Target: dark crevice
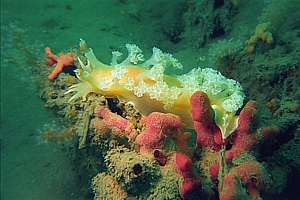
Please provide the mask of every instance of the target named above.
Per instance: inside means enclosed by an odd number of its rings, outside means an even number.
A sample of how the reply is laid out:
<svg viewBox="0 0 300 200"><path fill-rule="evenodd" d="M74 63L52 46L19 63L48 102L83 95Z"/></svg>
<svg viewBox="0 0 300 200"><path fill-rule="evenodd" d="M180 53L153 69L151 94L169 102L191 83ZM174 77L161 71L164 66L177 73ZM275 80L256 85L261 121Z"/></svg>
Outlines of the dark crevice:
<svg viewBox="0 0 300 200"><path fill-rule="evenodd" d="M225 33L225 31L223 27L217 26L216 26L213 31L211 35L211 38L217 38L223 36Z"/></svg>
<svg viewBox="0 0 300 200"><path fill-rule="evenodd" d="M214 6L213 4L214 9L216 9L222 7L224 4L224 0L214 0Z"/></svg>
<svg viewBox="0 0 300 200"><path fill-rule="evenodd" d="M123 112L121 108L119 106L119 100L116 98L107 98L107 101L109 109L114 113L116 113L121 116L122 116Z"/></svg>

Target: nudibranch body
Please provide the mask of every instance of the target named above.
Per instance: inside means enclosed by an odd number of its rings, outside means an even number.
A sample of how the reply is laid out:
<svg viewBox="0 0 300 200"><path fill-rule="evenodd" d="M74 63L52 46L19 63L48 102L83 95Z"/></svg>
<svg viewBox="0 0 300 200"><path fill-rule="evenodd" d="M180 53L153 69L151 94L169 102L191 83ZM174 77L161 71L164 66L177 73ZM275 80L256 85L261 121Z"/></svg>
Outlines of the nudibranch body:
<svg viewBox="0 0 300 200"><path fill-rule="evenodd" d="M130 44L125 44L129 54L126 59L119 63L119 58L122 54L116 51L112 52L112 60L110 66L99 61L95 56L92 49L85 49L86 44L82 39L79 46L85 50L84 58L78 59L80 65L76 72L77 77L82 81L71 87L68 92L76 92L70 100L81 98L85 99L88 94L92 92L101 94L108 97L117 97L128 102L132 102L141 113L146 115L152 112L166 112L175 114L180 116L186 127L192 128L193 124L190 111L190 98L193 93L197 91L204 91L208 96L215 113L215 121L220 128L225 139L237 126L237 118L234 113L243 105L244 94L239 83L234 80L226 78L217 71L210 68L196 68L184 75L166 75L165 69L171 67L179 69L184 67L170 54L164 53L159 49L154 47L152 56L145 61L141 50L136 45Z"/></svg>

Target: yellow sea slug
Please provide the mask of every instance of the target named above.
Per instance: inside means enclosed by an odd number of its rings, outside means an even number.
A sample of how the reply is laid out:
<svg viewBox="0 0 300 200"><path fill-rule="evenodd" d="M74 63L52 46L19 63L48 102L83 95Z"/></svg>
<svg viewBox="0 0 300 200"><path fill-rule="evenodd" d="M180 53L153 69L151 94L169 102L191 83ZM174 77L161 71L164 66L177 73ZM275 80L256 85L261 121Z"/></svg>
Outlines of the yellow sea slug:
<svg viewBox="0 0 300 200"><path fill-rule="evenodd" d="M179 75L169 75L165 73L165 69L170 68L182 69L184 67L170 54L164 53L159 49L154 47L152 56L146 61L140 48L133 44L125 44L129 54L126 59L121 62L118 61L122 54L116 51L112 52L112 60L110 66L99 61L95 56L92 49L86 49L84 55L85 59L78 59L80 65L76 72L77 77L82 81L72 86L68 92L75 92L71 99L81 98L85 99L88 94L92 92L101 94L107 97L117 97L128 102L132 102L137 109L143 114L146 115L154 111L173 113L180 116L186 127L193 127L190 111L190 98L193 93L197 91L204 91L208 95L213 108L215 112L215 121L224 133L228 125L228 121L237 121L231 119L235 117L235 113L243 104L244 94L239 83L234 80L226 78L217 71L210 68L195 68L187 74ZM80 43L80 49L85 49L86 43L82 40Z"/></svg>

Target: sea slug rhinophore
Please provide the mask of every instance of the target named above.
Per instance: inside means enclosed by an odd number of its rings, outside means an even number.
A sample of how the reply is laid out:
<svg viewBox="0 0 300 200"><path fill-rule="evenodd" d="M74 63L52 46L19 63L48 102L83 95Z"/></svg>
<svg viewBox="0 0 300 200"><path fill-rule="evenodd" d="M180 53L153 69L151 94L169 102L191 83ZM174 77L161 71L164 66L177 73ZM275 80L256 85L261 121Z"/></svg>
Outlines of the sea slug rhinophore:
<svg viewBox="0 0 300 200"><path fill-rule="evenodd" d="M152 56L146 61L140 48L133 44L125 44L129 54L126 59L118 63L119 58L123 54L117 51L112 52L112 60L110 66L99 61L95 56L91 48L86 48L86 43L81 39L80 48L84 50L84 56L78 59L79 65L76 74L81 82L71 87L68 92L75 92L70 101L79 98L85 99L90 92L99 93L107 97L113 96L131 103L143 114L147 115L152 112L157 112L172 113L178 115L182 120L185 127L193 127L193 121L191 118L190 96L197 91L202 91L206 93L214 113L214 118L221 131L224 139L233 132L237 126L238 117L234 113L243 106L244 94L242 88L239 83L234 80L226 78L217 71L210 68L195 68L187 74L179 75L170 75L165 73L167 68L179 69L183 68L182 64L170 54L164 53L159 49L154 47Z"/></svg>

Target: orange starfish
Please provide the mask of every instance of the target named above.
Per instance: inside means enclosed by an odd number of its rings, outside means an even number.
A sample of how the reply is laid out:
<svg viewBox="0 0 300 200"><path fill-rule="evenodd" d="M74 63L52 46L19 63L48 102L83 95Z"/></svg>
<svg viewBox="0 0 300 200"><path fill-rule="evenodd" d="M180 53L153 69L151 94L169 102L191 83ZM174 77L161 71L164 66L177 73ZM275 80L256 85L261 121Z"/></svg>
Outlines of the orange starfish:
<svg viewBox="0 0 300 200"><path fill-rule="evenodd" d="M52 80L56 78L58 75L58 74L62 72L64 68L68 67L72 67L74 65L75 55L74 53L70 53L64 54L66 53L60 53L59 56L57 56L53 53L49 47L48 47L46 48L45 49L45 55L48 61L48 65L52 65L56 63L57 63L54 69L50 74L48 77L48 80Z"/></svg>

